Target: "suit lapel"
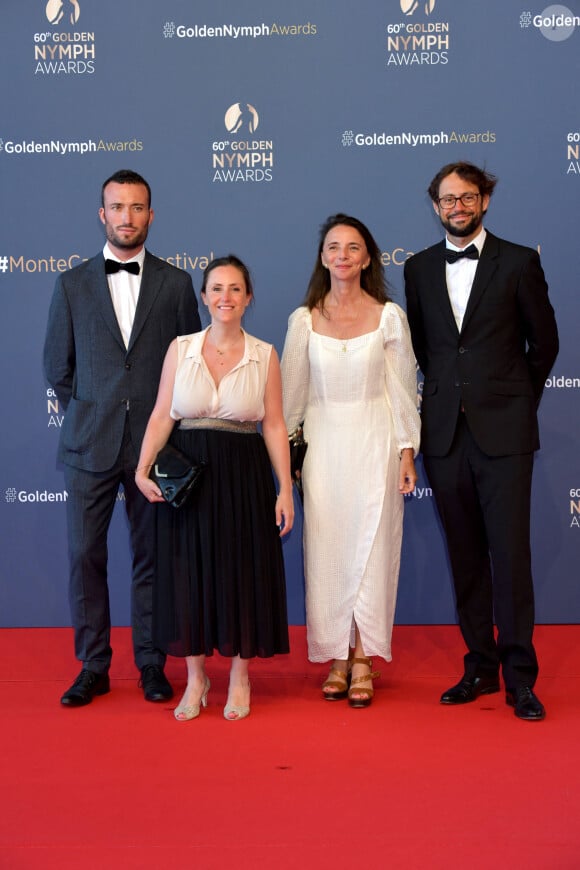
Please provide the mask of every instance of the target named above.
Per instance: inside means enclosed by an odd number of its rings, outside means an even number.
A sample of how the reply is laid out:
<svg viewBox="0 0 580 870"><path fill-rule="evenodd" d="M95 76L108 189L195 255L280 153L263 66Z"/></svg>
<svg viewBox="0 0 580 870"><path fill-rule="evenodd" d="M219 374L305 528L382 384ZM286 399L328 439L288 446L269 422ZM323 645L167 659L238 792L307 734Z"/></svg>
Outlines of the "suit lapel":
<svg viewBox="0 0 580 870"><path fill-rule="evenodd" d="M108 328L115 339L124 350L125 348L123 338L121 333L114 308L108 283L104 267L104 258L102 254L94 257L91 265L92 275L92 280L96 297L104 320Z"/></svg>
<svg viewBox="0 0 580 870"><path fill-rule="evenodd" d="M154 257L146 251L138 301L132 330L127 351L129 352L134 345L146 322L153 305L162 285L161 263Z"/></svg>
<svg viewBox="0 0 580 870"><path fill-rule="evenodd" d="M481 256L479 260L464 317L462 325L462 331L464 331L492 278L498 266L499 246L497 237L492 234L487 232Z"/></svg>
<svg viewBox="0 0 580 870"><path fill-rule="evenodd" d="M442 311L449 326L457 333L457 327L449 296L446 279L445 258L444 254L445 250L445 243L444 241L433 247L433 260L430 268L431 274L431 290L434 301Z"/></svg>

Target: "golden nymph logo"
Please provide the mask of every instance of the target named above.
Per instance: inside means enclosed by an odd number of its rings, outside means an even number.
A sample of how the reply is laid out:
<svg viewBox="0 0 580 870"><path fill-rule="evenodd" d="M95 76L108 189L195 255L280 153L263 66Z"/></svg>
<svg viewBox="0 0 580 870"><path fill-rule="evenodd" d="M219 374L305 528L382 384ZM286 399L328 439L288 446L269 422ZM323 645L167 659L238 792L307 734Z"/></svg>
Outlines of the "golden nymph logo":
<svg viewBox="0 0 580 870"><path fill-rule="evenodd" d="M273 170L273 140L254 138L261 120L255 106L247 102L236 102L227 109L224 116L224 125L229 137L214 141L212 145L212 182L231 183L247 182L256 183L272 180Z"/></svg>
<svg viewBox="0 0 580 870"><path fill-rule="evenodd" d="M77 0L68 0L68 3L63 0L48 0L46 7L46 16L50 24L55 26L61 23L74 25L78 22L80 15L80 7Z"/></svg>
<svg viewBox="0 0 580 870"><path fill-rule="evenodd" d="M224 121L226 129L230 134L236 134L244 129L251 134L255 133L259 124L259 117L257 111L251 104L238 102L229 107L225 115Z"/></svg>
<svg viewBox="0 0 580 870"><path fill-rule="evenodd" d="M418 0L400 0L400 7L403 14L410 16L414 14L421 4ZM435 0L427 0L424 3L424 11L426 15L430 15L433 11L435 6Z"/></svg>
<svg viewBox="0 0 580 870"><path fill-rule="evenodd" d="M48 0L45 7L46 20L56 29L36 32L34 38L35 75L73 75L92 74L95 70L95 40L94 33L75 30L80 17L80 6L78 0Z"/></svg>
<svg viewBox="0 0 580 870"><path fill-rule="evenodd" d="M449 31L449 23L432 20L428 21L420 20L420 14L411 20L416 11L423 12L429 18L435 9L435 0L400 0L399 5L402 15L399 20L387 25L387 66L444 65L448 63L448 51L450 46Z"/></svg>

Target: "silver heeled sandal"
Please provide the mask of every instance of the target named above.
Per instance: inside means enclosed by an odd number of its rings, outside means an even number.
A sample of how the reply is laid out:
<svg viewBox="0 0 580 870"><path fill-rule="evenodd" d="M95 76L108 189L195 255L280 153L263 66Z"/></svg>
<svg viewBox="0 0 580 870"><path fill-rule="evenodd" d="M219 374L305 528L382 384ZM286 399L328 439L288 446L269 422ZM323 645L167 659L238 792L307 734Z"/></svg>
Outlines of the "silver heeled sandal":
<svg viewBox="0 0 580 870"><path fill-rule="evenodd" d="M234 705L229 703L229 700L225 705L223 713L224 717L227 721L237 721L247 717L250 713L250 705ZM251 685L248 681L248 687L251 688Z"/></svg>
<svg viewBox="0 0 580 870"><path fill-rule="evenodd" d="M210 680L206 676L204 689L198 703L193 705L187 705L183 704L183 698L179 705L175 708L174 713L175 719L178 721L188 721L198 717L200 714L200 706L207 707L207 698L210 687Z"/></svg>

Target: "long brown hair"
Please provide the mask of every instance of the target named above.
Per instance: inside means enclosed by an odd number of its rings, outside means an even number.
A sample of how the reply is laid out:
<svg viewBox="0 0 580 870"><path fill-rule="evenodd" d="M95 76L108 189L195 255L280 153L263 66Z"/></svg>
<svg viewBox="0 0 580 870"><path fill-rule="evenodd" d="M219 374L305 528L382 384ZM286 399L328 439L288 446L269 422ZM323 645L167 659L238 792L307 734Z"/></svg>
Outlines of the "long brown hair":
<svg viewBox="0 0 580 870"><path fill-rule="evenodd" d="M354 228L363 237L370 259L369 266L361 272L360 278L362 287L365 292L382 304L390 301L382 261L381 252L368 228L360 220L340 212L330 217L321 225L317 259L308 286L303 304L311 310L317 307L324 312L324 300L330 289L331 285L329 271L322 266L321 255L326 237L331 229L337 226L346 226Z"/></svg>

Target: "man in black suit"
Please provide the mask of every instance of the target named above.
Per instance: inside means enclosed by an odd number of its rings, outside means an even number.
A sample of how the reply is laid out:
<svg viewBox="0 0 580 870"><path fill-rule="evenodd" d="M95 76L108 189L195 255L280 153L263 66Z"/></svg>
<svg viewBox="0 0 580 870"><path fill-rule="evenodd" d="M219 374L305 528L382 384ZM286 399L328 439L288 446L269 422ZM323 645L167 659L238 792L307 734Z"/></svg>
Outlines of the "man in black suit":
<svg viewBox="0 0 580 870"><path fill-rule="evenodd" d="M483 228L482 222L496 183L495 177L471 164L460 162L444 166L432 181L428 192L446 233L446 240L411 257L405 265L407 311L415 353L424 376L421 449L446 537L454 582L459 624L467 647L462 680L440 697L443 704L461 704L499 690L499 669L501 665L508 703L520 719L542 720L546 712L533 690L539 668L533 644L534 600L530 551L530 509L533 454L539 447L537 411L542 391L558 351L557 327L537 251L499 239Z"/></svg>
<svg viewBox="0 0 580 870"><path fill-rule="evenodd" d="M146 701L165 701L174 694L163 670L166 656L152 644L152 587L154 564L154 508L135 487L134 476L144 430L155 401L165 352L175 336L200 330L197 304L190 276L149 253L143 248L153 216L150 187L139 174L123 169L104 181L99 214L107 239L103 252L57 278L50 309L44 352L45 374L65 412L57 455L65 470L70 571L69 597L77 658L83 663L81 673L60 700L64 706L82 706L110 690L108 674L111 660L109 599L107 575L107 535L120 484L123 488L132 549L131 619L134 655Z"/></svg>

